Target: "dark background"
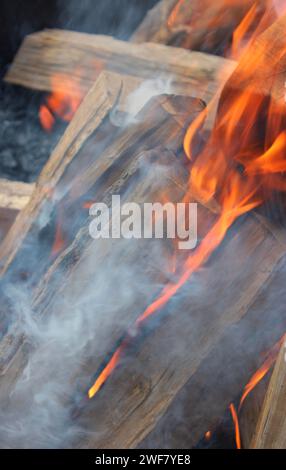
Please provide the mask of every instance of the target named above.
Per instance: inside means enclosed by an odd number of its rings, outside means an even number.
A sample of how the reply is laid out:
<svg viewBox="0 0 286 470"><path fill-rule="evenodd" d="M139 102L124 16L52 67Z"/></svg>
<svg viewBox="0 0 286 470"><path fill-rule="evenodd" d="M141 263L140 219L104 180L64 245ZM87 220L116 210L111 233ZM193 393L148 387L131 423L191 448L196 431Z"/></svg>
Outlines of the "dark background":
<svg viewBox="0 0 286 470"><path fill-rule="evenodd" d="M2 66L7 64L12 61L13 57L25 35L46 28L62 28L100 34L107 34L115 36L122 39L127 39L143 18L148 10L157 3L157 0L0 0L0 54Z"/></svg>

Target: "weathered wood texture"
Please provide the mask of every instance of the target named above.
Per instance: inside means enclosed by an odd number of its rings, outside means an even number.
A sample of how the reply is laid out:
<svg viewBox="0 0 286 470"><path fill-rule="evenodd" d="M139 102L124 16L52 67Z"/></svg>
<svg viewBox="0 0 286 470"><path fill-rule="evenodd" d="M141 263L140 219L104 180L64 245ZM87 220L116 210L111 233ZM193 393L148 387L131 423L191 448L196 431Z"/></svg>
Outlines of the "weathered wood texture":
<svg viewBox="0 0 286 470"><path fill-rule="evenodd" d="M103 240L93 242L88 232L89 221L81 206L89 200L104 200L110 204L111 194L120 194L132 202L157 201L161 195L174 200L182 198L186 188L187 174L183 169L181 160L175 156L181 148L185 128L203 109L204 103L196 98L157 96L138 113L134 122L121 128L114 125L114 115L110 118L111 111L115 112L124 94L124 79L116 74L104 73L99 79L84 101L40 177L38 184L29 204L21 213L2 247L3 284L15 280L18 284L22 276L21 290L29 291L38 320L61 310L63 316L67 313L60 303L72 301L72 309L89 284L94 294L101 295L101 289L94 289L94 282L99 285L102 274L109 263L114 270L115 259L120 267L126 259L137 273L148 273L148 297L150 302L168 273L169 256L162 256L154 267L156 252L169 249L168 245L160 248L154 244L141 246L127 244L114 247ZM70 374L81 378L87 388L91 377L134 318L140 306L144 307L147 299L142 293L135 291L133 302L117 315L114 303L107 302L98 313L95 330L100 341L87 341L85 354L87 358L83 357L80 371L68 367ZM34 347L21 330L21 324L14 322L8 328L1 341L1 368L0 389L4 402L9 401L9 393L22 372ZM68 238L62 251L54 258L51 254L52 239L45 240L45 231L53 230L60 208L64 208L64 216L68 213ZM111 299L114 287L111 282L106 299ZM88 374L84 372L83 365L88 358ZM35 256L35 264L31 259L31 245ZM120 315L120 323L115 322ZM70 376L66 383L73 380ZM63 227L66 221L62 220Z"/></svg>
<svg viewBox="0 0 286 470"><path fill-rule="evenodd" d="M282 348L272 376L261 412L257 427L251 444L251 448L256 449L285 449L286 445L286 423L285 414L286 392L286 371L285 348L285 343Z"/></svg>
<svg viewBox="0 0 286 470"><path fill-rule="evenodd" d="M285 243L278 243L272 234L251 217L247 217L238 228L234 227L223 246L205 269L196 274L164 310L162 323L129 354L122 361L121 365L103 388L84 411L81 420L90 432L95 431L82 442L83 447L110 448L126 448L138 446L152 448L188 448L195 445L208 429L212 430L229 405L245 386L251 376L259 368L260 353L271 348L281 335L281 328L286 328L286 316L282 307L286 293L279 288L285 283ZM157 426L154 416L161 418Z"/></svg>
<svg viewBox="0 0 286 470"><path fill-rule="evenodd" d="M192 52L177 48L172 48L157 44L136 44L119 41L107 36L100 36L61 30L47 30L26 37L9 70L4 78L8 82L44 91L51 91L52 85L52 77L58 74L68 77L64 87L67 92L71 76L79 86L82 91L83 95L87 92L102 69L137 77L141 80L161 77L175 81L184 81L184 94L210 99L220 86L229 76L234 69L235 62L218 57L197 52ZM61 81L53 84L56 92Z"/></svg>

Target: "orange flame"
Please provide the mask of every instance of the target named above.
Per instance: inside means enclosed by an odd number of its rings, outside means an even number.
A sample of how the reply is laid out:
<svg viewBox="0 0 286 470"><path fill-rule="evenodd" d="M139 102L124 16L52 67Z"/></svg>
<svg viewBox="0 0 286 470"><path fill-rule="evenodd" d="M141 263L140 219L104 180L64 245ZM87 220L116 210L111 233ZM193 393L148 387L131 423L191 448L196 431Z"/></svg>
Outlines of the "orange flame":
<svg viewBox="0 0 286 470"><path fill-rule="evenodd" d="M286 190L286 186L280 172L286 170L285 160L286 140L283 130L283 119L285 115L285 106L281 107L264 95L257 93L252 80L248 81L248 77L252 77L257 67L261 67L262 58L266 64L269 60L266 47L264 51L254 49L250 46L244 53L241 62L241 79L245 81L244 85L228 95L218 112L216 124L207 143L192 165L189 181L189 188L183 201L191 200L192 193L199 195L199 200L207 202L215 198L221 210L216 221L194 252L190 254L179 271L175 282L169 282L158 296L136 320L135 324L137 328L150 317L164 307L190 278L194 272L198 271L207 261L224 239L229 229L237 218L262 204L273 187ZM110 362L99 376L94 385L89 391L89 398L93 397L114 370L124 349L122 344L114 354ZM205 110L202 115L190 126L185 136L184 147L187 155L191 159L191 148L194 137L205 116ZM271 65L275 68L276 62L286 53L286 49L278 52ZM265 129L261 136L260 124L261 116L265 117ZM251 21L252 13L245 21L245 27L241 26L240 34ZM230 410L236 415L233 405ZM237 429L237 444L240 442ZM238 172L238 164L243 166Z"/></svg>
<svg viewBox="0 0 286 470"><path fill-rule="evenodd" d="M167 26L170 28L172 28L175 23L179 12L181 7L185 1L186 0L178 0L178 1L172 10L167 21Z"/></svg>
<svg viewBox="0 0 286 470"><path fill-rule="evenodd" d="M235 437L236 445L237 449L241 449L241 443L240 430L238 417L234 404L232 403L229 407L232 417L234 423L235 431Z"/></svg>
<svg viewBox="0 0 286 470"><path fill-rule="evenodd" d="M81 103L83 97L83 93L80 87L78 79L62 74L55 74L51 80L51 86L52 92L46 99L46 103L40 107L39 117L42 126L46 131L50 132L54 126L55 120L55 116L60 118L66 122L70 121Z"/></svg>
<svg viewBox="0 0 286 470"><path fill-rule="evenodd" d="M119 360L122 352L124 348L124 344L123 344L115 351L110 360L97 379L92 387L88 390L88 395L90 399L94 397L95 395L101 388L113 371L118 363Z"/></svg>
<svg viewBox="0 0 286 470"><path fill-rule="evenodd" d="M277 359L280 350L282 346L286 339L286 335L284 335L275 345L269 353L265 361L259 369L252 377L246 386L243 394L240 401L239 410L240 410L243 404L248 396L263 379L267 374Z"/></svg>
<svg viewBox="0 0 286 470"><path fill-rule="evenodd" d="M61 222L58 220L56 227L55 239L51 250L51 256L54 257L58 255L63 249L66 245L66 242L64 237L63 234Z"/></svg>
<svg viewBox="0 0 286 470"><path fill-rule="evenodd" d="M207 431L205 434L205 439L208 441L211 439L212 435L211 431Z"/></svg>
<svg viewBox="0 0 286 470"><path fill-rule="evenodd" d="M55 119L53 115L49 109L46 105L41 105L39 112L39 116L41 124L44 130L48 131L49 133L52 129L54 125L55 121Z"/></svg>

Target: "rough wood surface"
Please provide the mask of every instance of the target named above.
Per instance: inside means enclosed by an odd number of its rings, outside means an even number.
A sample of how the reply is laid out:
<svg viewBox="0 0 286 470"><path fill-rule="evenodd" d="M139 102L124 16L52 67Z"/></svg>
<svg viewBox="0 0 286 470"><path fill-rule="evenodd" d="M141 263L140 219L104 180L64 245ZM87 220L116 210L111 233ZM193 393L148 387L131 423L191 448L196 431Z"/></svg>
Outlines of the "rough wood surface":
<svg viewBox="0 0 286 470"><path fill-rule="evenodd" d="M39 33L35 33L26 37L4 79L8 82L44 91L51 91L52 83L52 77L58 74L68 77L67 83L63 84L66 90L71 76L85 95L102 69L137 77L141 79L155 79L159 77L175 81L184 81L185 94L202 98L210 99L235 68L235 62L218 57L197 52L192 52L177 48L172 48L157 44L137 44L116 40L107 36L100 36L61 30L46 30ZM55 87L60 86L56 82Z"/></svg>
<svg viewBox="0 0 286 470"><path fill-rule="evenodd" d="M122 359L121 365L99 393L92 399L80 418L91 434L82 442L82 446L93 448L127 448L139 446L143 448L189 448L196 445L207 430L212 429L229 405L240 392L259 365L260 353L272 347L281 334L281 328L286 327L286 317L283 308L283 290L278 297L276 289L285 282L285 243L281 244L251 216L240 225L237 236L235 228L207 268L196 274L164 311L161 324L128 355ZM162 416L157 425L154 417ZM278 307L269 310L271 304Z"/></svg>
<svg viewBox="0 0 286 470"><path fill-rule="evenodd" d="M0 179L0 209L4 208L14 210L20 210L24 208L27 204L35 187L34 183L27 183L16 181L12 181L4 179Z"/></svg>
<svg viewBox="0 0 286 470"><path fill-rule="evenodd" d="M282 348L273 373L261 412L256 431L251 444L251 448L256 449L285 449L286 445L286 423L285 414L286 392L286 372L285 349L285 343Z"/></svg>
<svg viewBox="0 0 286 470"><path fill-rule="evenodd" d="M153 265L158 246L141 248L135 245L131 251L129 243L124 249L117 249L117 258L114 254L113 245L109 246L106 242L94 243L88 233L88 219L82 210L82 204L88 200L108 199L116 191L133 201L145 201L159 192L171 199L184 196L187 174L182 169L182 161L175 156L181 148L183 136L187 126L205 106L202 101L194 98L174 96L158 96L149 101L136 116L135 121L121 127L113 125L119 118L114 113L122 98L124 87L124 78L106 72L98 81L84 101L40 177L37 187L28 206L19 216L2 249L3 275L2 280L4 285L9 285L12 277L18 284L22 275L22 283L18 286L33 298L33 307L39 320L60 311L63 318L67 312L60 304L72 299L72 309L89 283L101 280L100 265L103 271L108 263L130 261L132 268L138 263L139 273L149 273L150 295L154 294L168 269L164 264L169 263L168 257L161 256L161 263ZM114 305L107 302L106 308L110 308L110 315L105 315L106 309L102 308L98 314L96 330L100 341L91 341L87 346L88 359L92 358L87 374L83 369L84 357L79 373L87 388L87 382L125 330L141 305L145 305L146 298L139 292L133 303L120 312L120 321L117 326ZM21 375L35 347L21 330L21 324L16 322L10 324L1 341L1 365L0 392L5 403L9 401L10 391ZM74 210L69 219L69 239L63 250L55 258L51 257L51 245L53 240L41 244L45 230L53 228L60 207L64 207L64 213ZM172 160L179 170L174 170L177 175L181 172L183 176L172 177ZM106 299L111 299L114 288L111 283ZM31 258L31 245L36 253L35 264ZM101 289L91 289L93 293L101 295ZM23 393L21 404L30 396ZM82 215L74 226L79 210ZM18 408L12 398L12 410ZM155 170L161 158L162 162L158 171ZM72 377L67 378L66 386L72 381ZM76 375L72 368L67 372ZM124 117L121 110L119 122ZM115 320L110 324L111 314ZM164 175L164 165L166 169L166 179Z"/></svg>

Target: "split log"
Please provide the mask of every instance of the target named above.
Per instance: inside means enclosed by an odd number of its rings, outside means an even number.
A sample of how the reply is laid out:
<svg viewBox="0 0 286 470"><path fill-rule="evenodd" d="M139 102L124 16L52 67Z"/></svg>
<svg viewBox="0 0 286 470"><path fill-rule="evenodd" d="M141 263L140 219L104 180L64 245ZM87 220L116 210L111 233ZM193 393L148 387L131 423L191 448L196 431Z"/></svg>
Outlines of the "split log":
<svg viewBox="0 0 286 470"><path fill-rule="evenodd" d="M210 0L161 0L146 16L131 38L133 42L140 43L148 41L182 47L189 49L202 51L210 53L225 52L231 43L233 33L240 24L251 8L255 8L255 20L251 23L252 31L256 29L263 16L267 11L267 17L260 26L260 30L269 26L276 16L275 11L272 6L272 2L268 0L250 0L234 1L218 0L214 2Z"/></svg>
<svg viewBox="0 0 286 470"><path fill-rule="evenodd" d="M63 80L65 93L71 86L71 81L76 84L84 96L102 69L135 77L141 80L162 78L173 82L182 82L184 89L183 94L203 98L208 102L233 71L235 67L235 62L215 56L168 47L158 44L137 44L120 41L107 36L100 36L69 31L57 30L45 30L45 31L27 36L22 45L5 77L7 82L43 91L63 91ZM62 78L54 83L52 78L57 75L67 77L66 81Z"/></svg>
<svg viewBox="0 0 286 470"><path fill-rule="evenodd" d="M285 345L283 345L272 376L261 412L259 421L251 444L251 448L256 449L285 449L286 445L286 427L285 412L286 390L286 372L285 349Z"/></svg>
<svg viewBox="0 0 286 470"><path fill-rule="evenodd" d="M279 287L285 284L285 243L278 243L271 233L249 216L241 224L238 230L239 236L235 235L237 228L233 228L227 240L209 265L194 276L164 310L162 323L129 354L121 360L121 364L101 390L82 412L79 420L88 433L80 446L92 448L131 448L139 446L143 448L189 448L195 446L207 431L214 428L227 407L243 389L250 377L259 366L261 352L270 349L281 335L281 329L286 328L286 317L283 308L285 292Z"/></svg>
<svg viewBox="0 0 286 470"><path fill-rule="evenodd" d="M19 216L2 249L3 275L3 284L7 285L15 279L21 291L31 289L34 294L33 308L37 319L44 322L54 313L61 311L64 322L68 311L62 309L62 300L73 299L71 308L75 308L74 300L78 301L87 285L101 284L101 272L110 264L112 271L126 260L134 272L142 276L142 271L150 274L148 288L150 300L166 275L169 258L162 256L161 262L154 266L155 255L159 248L155 246L150 251L150 244L141 251L137 245L132 250L130 244L123 249L117 249L115 257L113 245L109 246L104 240L92 242L88 232L89 222L81 207L88 200L110 201L111 194L121 194L130 201L143 202L154 196L156 202L162 194L172 200L181 199L185 191L187 176L175 154L181 147L185 128L204 107L200 100L184 97L175 97L160 96L154 99L139 112L133 124L116 128L109 118L111 109L119 103L119 93L124 87L123 78L107 73L100 78L83 103L41 175L36 189L28 206ZM134 318L140 305L145 305L146 297L136 290L132 304L117 316L114 304L107 303L106 308L101 308L96 319L96 336L87 337L84 353L94 360L89 366L97 368ZM1 370L0 389L4 402L9 401L10 391L21 376L23 369L39 351L33 355L30 339L21 331L21 323L11 323L1 342ZM59 206L64 208L63 214L68 213L69 241L55 259L51 258L51 241L45 232L54 228ZM68 366L68 375L64 379L67 387L76 371ZM29 394L22 393L20 409L33 392L29 388ZM30 246L40 254L32 265ZM114 288L111 284L106 299L111 299ZM159 178L156 170L159 160L165 162L158 167L162 173ZM178 168L172 178L172 160ZM148 171L140 175L140 167L147 167ZM93 289L95 294L102 296L101 289ZM18 408L13 401L11 413ZM127 276L126 283L130 283L132 279ZM23 270L25 275L19 283ZM84 370L81 374L83 381L85 376ZM106 315L106 309L110 311L110 315ZM59 284L59 279L66 280ZM74 360L77 371L78 364Z"/></svg>

